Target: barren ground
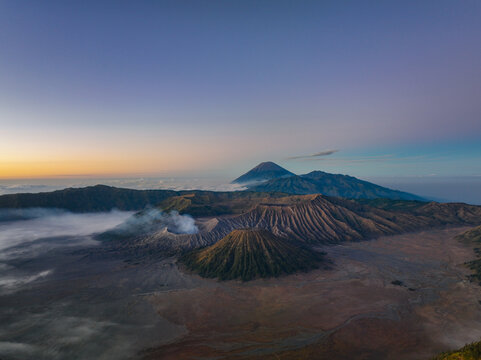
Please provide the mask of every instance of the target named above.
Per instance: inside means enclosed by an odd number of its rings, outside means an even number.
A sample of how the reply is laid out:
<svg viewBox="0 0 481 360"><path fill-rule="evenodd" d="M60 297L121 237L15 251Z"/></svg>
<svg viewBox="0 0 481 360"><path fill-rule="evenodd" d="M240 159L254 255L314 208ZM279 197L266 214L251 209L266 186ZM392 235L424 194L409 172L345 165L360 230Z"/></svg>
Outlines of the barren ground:
<svg viewBox="0 0 481 360"><path fill-rule="evenodd" d="M481 338L481 287L466 281L467 271L462 264L473 257L473 251L456 242L453 237L467 228L458 228L423 232L323 248L333 262L331 268L274 279L253 281L248 283L201 280L195 288L158 292L148 297L158 314L172 323L185 326L187 334L163 346L145 352L146 359L212 358L249 358L296 359L300 358L357 359L425 359L440 351L459 346ZM395 280L401 281L403 285L392 285Z"/></svg>
<svg viewBox="0 0 481 360"><path fill-rule="evenodd" d="M331 261L329 268L274 279L258 280L245 283L234 281L221 282L192 275L179 270L174 259L148 264L126 264L118 260L87 258L81 251L59 250L34 259L20 260L7 264L33 274L52 269L49 274L16 290L0 292L0 358L8 359L237 359L427 359L434 354L481 338L481 287L466 280L468 271L462 264L474 257L473 251L452 238L468 228L450 228L321 248ZM391 284L397 280L401 285Z"/></svg>

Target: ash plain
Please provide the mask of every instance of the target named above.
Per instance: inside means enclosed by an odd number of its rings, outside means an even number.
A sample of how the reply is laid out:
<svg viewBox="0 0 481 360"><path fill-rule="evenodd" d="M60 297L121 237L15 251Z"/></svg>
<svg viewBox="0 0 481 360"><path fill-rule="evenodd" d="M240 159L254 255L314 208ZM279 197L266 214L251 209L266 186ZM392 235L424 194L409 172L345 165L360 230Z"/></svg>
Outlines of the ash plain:
<svg viewBox="0 0 481 360"><path fill-rule="evenodd" d="M94 256L103 247L92 235L124 222L132 213L113 212L101 214L53 214L36 218L0 223L0 323L0 359L250 359L347 358L370 359L425 359L437 353L481 338L481 287L467 280L468 271L463 263L474 258L473 250L453 238L469 227L448 228L380 238L368 241L321 247L331 261L330 268L271 279L260 279L244 283L236 281L219 282L182 271L174 258L129 262L115 256Z"/></svg>

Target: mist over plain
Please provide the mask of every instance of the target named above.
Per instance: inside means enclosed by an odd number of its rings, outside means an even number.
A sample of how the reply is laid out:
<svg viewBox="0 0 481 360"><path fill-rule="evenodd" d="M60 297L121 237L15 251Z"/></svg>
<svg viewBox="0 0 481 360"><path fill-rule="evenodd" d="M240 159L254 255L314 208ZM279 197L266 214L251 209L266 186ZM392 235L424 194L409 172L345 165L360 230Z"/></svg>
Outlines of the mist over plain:
<svg viewBox="0 0 481 360"><path fill-rule="evenodd" d="M115 284L117 280L106 280L106 285L98 284L99 288L83 288L83 278L88 284L93 277L108 277L110 272L115 279L115 271L122 273L122 266L114 261L88 262L83 254L76 255L77 251L87 248L94 252L100 243L94 235L113 229L124 234L130 234L136 231L147 231L155 225L175 233L192 233L197 231L193 218L172 212L167 214L157 209L148 209L136 216L131 212L113 210L109 212L76 214L58 209L31 208L31 209L0 210L0 321L3 325L0 331L0 359L64 359L68 358L85 359L101 358L110 359L128 359L150 339L148 331L159 325L156 334L179 332L159 319L155 318L144 305L135 304L132 317L114 309L124 306L126 296L108 295L103 287ZM91 307L91 301L95 301L97 306ZM134 281L136 275L129 275ZM133 333L144 339L139 340Z"/></svg>
<svg viewBox="0 0 481 360"><path fill-rule="evenodd" d="M0 291L5 290L12 291L26 284L49 275L55 269L45 269L36 274L27 274L12 264L13 260L30 259L41 256L47 252L60 248L86 246L95 246L99 243L92 238L94 234L107 230L121 223L131 216L132 212L113 211L106 213L73 214L59 209L50 209L32 208L34 209L8 210L0 210Z"/></svg>

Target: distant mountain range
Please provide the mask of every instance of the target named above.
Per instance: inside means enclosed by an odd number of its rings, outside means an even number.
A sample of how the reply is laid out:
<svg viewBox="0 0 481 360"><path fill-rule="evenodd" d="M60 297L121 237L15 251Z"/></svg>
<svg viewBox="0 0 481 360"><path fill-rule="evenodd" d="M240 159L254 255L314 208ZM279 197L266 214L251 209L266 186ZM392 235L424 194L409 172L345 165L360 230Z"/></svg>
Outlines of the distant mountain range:
<svg viewBox="0 0 481 360"><path fill-rule="evenodd" d="M31 208L55 208L68 210L74 212L93 212L108 211L112 209L134 211L141 210L149 206L158 206L167 211L173 209L196 216L212 216L245 211L248 206L257 203L259 199L283 197L294 194L321 194L340 197L365 199L384 198L410 200L423 200L418 196L386 188L348 176L329 174L317 171L309 174L300 176L294 175L288 177L271 179L249 187L247 191L222 192L195 190L185 191L163 190L139 190L119 188L103 185L99 185L80 188L69 188L50 192L9 194L0 196L0 208L20 209Z"/></svg>
<svg viewBox="0 0 481 360"><path fill-rule="evenodd" d="M239 179L264 179L263 182L250 183L245 184L250 191L273 192L277 192L302 195L307 194L320 194L346 198L367 199L382 198L412 200L424 200L422 197L409 193L391 189L384 187L346 175L332 174L321 171L316 171L303 175L295 175L272 162L260 164L234 181L239 183ZM264 171L265 167L263 164L269 164L267 171ZM277 169L273 177L271 175L274 168Z"/></svg>
<svg viewBox="0 0 481 360"><path fill-rule="evenodd" d="M99 185L80 188L69 188L50 192L9 194L0 196L0 208L55 208L64 209L74 212L108 211L115 208L121 210L140 210L148 206L156 206L160 204L166 209L189 207L193 216L207 216L228 213L237 206L236 201L240 199L251 199L292 195L316 194L355 199L369 199L382 198L408 200L425 200L419 196L408 193L390 189L346 175L331 174L320 171L316 171L303 175L296 175L272 162L263 162L232 182L247 185L247 191L241 192L185 191L163 190L140 190L117 188L104 185ZM197 203L199 207L193 208L192 202ZM217 200L224 200L222 204ZM212 206L212 202L217 205Z"/></svg>
<svg viewBox="0 0 481 360"><path fill-rule="evenodd" d="M242 175L236 179L231 182L233 183L242 184L246 184L260 182L273 179L283 178L288 177L296 175L289 171L274 163L269 161L270 162L263 162L258 165L246 173Z"/></svg>

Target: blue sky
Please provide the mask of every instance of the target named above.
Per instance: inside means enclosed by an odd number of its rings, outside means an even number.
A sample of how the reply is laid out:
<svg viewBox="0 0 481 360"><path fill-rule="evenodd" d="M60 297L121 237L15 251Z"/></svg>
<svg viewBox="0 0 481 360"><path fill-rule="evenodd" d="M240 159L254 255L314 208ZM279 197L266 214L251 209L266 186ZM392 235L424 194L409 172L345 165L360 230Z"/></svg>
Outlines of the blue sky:
<svg viewBox="0 0 481 360"><path fill-rule="evenodd" d="M361 176L469 176L481 174L481 3L477 1L331 1L27 1L0 1L0 177L129 176L157 176L213 173L233 176L263 160L273 160L299 173L318 169ZM285 159L334 149L340 151L318 159Z"/></svg>

